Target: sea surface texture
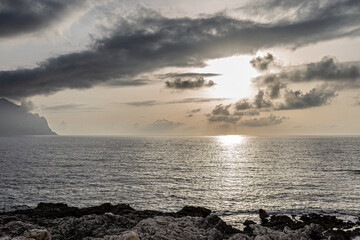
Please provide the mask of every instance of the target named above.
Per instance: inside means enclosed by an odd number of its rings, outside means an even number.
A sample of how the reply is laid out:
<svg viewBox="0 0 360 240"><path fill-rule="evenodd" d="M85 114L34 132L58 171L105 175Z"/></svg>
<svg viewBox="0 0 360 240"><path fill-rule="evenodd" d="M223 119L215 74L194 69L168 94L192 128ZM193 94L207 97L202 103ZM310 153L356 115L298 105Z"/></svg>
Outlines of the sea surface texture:
<svg viewBox="0 0 360 240"><path fill-rule="evenodd" d="M40 202L62 202L78 207L98 205L105 202L118 203L127 203L137 209L150 209L166 211L175 211L186 205L204 206L213 210L225 220L235 225L247 218L253 218L260 207L272 213L291 214L312 212L335 214L345 216L359 216L360 202L360 137L258 137L236 136L201 137L87 137L65 136L34 136L32 137L0 137L0 211L8 211L24 206L34 207Z"/></svg>

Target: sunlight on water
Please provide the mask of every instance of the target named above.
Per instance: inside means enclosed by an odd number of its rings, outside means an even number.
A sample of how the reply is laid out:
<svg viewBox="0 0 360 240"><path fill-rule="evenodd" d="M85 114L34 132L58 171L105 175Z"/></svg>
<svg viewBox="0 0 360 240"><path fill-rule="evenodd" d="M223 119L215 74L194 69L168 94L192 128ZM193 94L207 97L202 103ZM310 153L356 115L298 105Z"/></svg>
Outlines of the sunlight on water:
<svg viewBox="0 0 360 240"><path fill-rule="evenodd" d="M224 135L222 136L217 136L218 139L221 144L226 146L230 146L239 145L243 143L246 139L246 137L241 135Z"/></svg>
<svg viewBox="0 0 360 240"><path fill-rule="evenodd" d="M208 207L233 224L256 215L259 208L265 209L272 213L294 213L315 212L340 213L358 215L358 203L360 199L360 163L358 159L360 141L360 137L254 137L231 135L230 136L200 137L72 137L61 136L51 137L0 138L0 210L7 210L20 205L36 206L38 202L64 202L74 206L90 206L106 202L117 203L127 203L138 209L150 209L166 211L177 211L185 205L192 205Z"/></svg>

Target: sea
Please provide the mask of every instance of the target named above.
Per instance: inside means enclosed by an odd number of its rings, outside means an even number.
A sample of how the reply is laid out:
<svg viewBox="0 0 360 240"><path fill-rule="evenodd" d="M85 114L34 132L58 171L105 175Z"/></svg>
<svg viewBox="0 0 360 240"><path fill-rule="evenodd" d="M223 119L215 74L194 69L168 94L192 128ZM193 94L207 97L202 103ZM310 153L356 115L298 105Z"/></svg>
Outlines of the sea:
<svg viewBox="0 0 360 240"><path fill-rule="evenodd" d="M0 137L0 211L8 211L36 206L40 202L60 202L79 207L93 206L108 202L114 204L125 203L139 210L152 209L166 212L179 210L186 205L200 206L208 208L231 224L237 226L247 219L257 220L257 214L260 207L272 214L296 214L313 213L330 214L349 219L357 219L360 215L360 136L354 136L243 136L231 135L229 136L175 136L171 137L157 136L46 136Z"/></svg>

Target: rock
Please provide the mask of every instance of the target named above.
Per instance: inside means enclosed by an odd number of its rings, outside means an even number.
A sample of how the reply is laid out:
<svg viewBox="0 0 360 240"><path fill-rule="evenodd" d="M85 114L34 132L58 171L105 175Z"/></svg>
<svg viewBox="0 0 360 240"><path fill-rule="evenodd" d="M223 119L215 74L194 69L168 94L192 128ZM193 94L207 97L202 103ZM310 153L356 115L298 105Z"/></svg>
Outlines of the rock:
<svg viewBox="0 0 360 240"><path fill-rule="evenodd" d="M355 226L356 224L350 221L346 222L333 216L328 215L312 214L306 214L308 215L303 215L299 218L304 222L304 224L308 225L312 223L318 224L322 226L325 230L330 230L334 228L343 229L349 229Z"/></svg>
<svg viewBox="0 0 360 240"><path fill-rule="evenodd" d="M209 229L204 228L200 227L204 224L204 219L200 217L192 217L188 216L180 218L177 218L165 216L158 216L154 218L143 220L131 230L138 233L140 239L144 240L151 239L166 239L177 240L188 239L190 240L223 239L223 235L217 230L213 228Z"/></svg>
<svg viewBox="0 0 360 240"><path fill-rule="evenodd" d="M140 239L137 233L132 231L127 231L120 235L105 236L103 239L106 240L140 240Z"/></svg>
<svg viewBox="0 0 360 240"><path fill-rule="evenodd" d="M2 97L0 100L0 136L19 135L57 135L49 127L47 121L44 117L41 117L37 114L33 114L28 111L28 109L13 103Z"/></svg>
<svg viewBox="0 0 360 240"><path fill-rule="evenodd" d="M138 211L125 204L113 205L108 203L93 207L85 208L70 207L61 203L41 203L34 209L21 210L8 213L0 213L0 240L57 240L68 239L75 240L79 239L90 240L114 240L163 239L196 239L219 240L223 239L238 240L265 240L269 239L284 240L306 240L310 239L321 240L330 240L355 239L360 237L360 224L349 223L332 216L311 214L301 216L302 221L295 220L298 218L281 215L269 217L264 210L258 212L264 221L260 224L248 220L244 222L245 228L243 232L229 225L218 216L210 214L211 210L204 208L187 206L175 213L166 213L155 211Z"/></svg>
<svg viewBox="0 0 360 240"><path fill-rule="evenodd" d="M241 231L227 224L219 217L215 215L210 215L206 217L204 222L202 225L203 228L214 228L218 230L223 234L233 234L238 233Z"/></svg>
<svg viewBox="0 0 360 240"><path fill-rule="evenodd" d="M267 227L270 227L278 230L282 230L285 228L283 227L288 227L293 230L302 228L306 225L301 222L294 221L293 219L288 216L284 215L281 215L275 216L274 215L270 217L270 221L269 219L268 222L261 224Z"/></svg>
<svg viewBox="0 0 360 240"><path fill-rule="evenodd" d="M28 223L20 221L13 221L8 223L3 226L0 226L0 237L4 237L7 236L11 237L22 236L27 231L38 228L38 226Z"/></svg>
<svg viewBox="0 0 360 240"><path fill-rule="evenodd" d="M248 226L252 224L256 224L254 221L250 220L245 220L243 224L243 225Z"/></svg>
<svg viewBox="0 0 360 240"><path fill-rule="evenodd" d="M43 229L33 229L26 232L25 232L24 236L31 239L40 240L52 240L51 235L47 230Z"/></svg>
<svg viewBox="0 0 360 240"><path fill-rule="evenodd" d="M267 219L269 216L269 215L265 210L261 209L259 209L259 216L262 222L264 222L264 223L268 221Z"/></svg>
<svg viewBox="0 0 360 240"><path fill-rule="evenodd" d="M211 212L211 210L201 207L186 206L181 209L181 210L177 212L177 215L181 217L185 216L200 217L207 217Z"/></svg>
<svg viewBox="0 0 360 240"><path fill-rule="evenodd" d="M246 235L247 234L239 233L238 233L234 235L227 240L252 240L255 239L251 237Z"/></svg>

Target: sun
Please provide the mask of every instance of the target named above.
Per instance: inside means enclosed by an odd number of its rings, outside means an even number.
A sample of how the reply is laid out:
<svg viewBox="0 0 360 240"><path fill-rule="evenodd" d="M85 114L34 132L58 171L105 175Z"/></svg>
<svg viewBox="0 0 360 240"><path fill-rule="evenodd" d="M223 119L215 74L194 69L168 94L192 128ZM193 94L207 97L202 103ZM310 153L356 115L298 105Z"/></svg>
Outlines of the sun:
<svg viewBox="0 0 360 240"><path fill-rule="evenodd" d="M200 69L196 69L196 72L203 73L216 73L221 75L210 78L208 78L212 80L217 84L209 91L212 97L223 98L243 98L248 97L252 94L254 90L251 85L251 79L259 74L250 66L250 60L254 57L249 55L239 55L225 58L222 58L206 61L207 66Z"/></svg>

